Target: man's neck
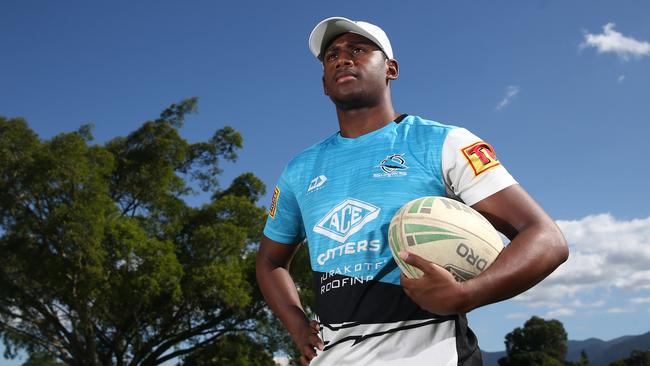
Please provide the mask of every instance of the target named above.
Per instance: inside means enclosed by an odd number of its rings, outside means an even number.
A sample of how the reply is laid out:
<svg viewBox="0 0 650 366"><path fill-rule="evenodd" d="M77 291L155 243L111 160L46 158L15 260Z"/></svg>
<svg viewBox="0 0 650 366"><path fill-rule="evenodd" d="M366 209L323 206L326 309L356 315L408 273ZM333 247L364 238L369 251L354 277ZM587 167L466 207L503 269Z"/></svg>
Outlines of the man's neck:
<svg viewBox="0 0 650 366"><path fill-rule="evenodd" d="M348 138L355 138L381 128L395 120L398 116L394 110L391 103L384 103L376 106L345 110L337 109L337 115L340 127L341 136Z"/></svg>

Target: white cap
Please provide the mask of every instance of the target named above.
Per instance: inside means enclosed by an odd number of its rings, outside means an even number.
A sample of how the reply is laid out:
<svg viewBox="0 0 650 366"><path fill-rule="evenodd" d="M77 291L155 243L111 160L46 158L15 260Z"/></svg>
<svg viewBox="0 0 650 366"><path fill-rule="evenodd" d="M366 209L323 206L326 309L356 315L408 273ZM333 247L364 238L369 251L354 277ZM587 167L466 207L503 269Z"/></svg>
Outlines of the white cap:
<svg viewBox="0 0 650 366"><path fill-rule="evenodd" d="M376 44L385 54L389 59L393 59L392 47L388 38L384 31L379 27L369 23L361 21L354 21L341 17L330 17L318 23L311 33L309 39L309 49L319 60L324 46L337 36L341 34L350 32L364 36Z"/></svg>

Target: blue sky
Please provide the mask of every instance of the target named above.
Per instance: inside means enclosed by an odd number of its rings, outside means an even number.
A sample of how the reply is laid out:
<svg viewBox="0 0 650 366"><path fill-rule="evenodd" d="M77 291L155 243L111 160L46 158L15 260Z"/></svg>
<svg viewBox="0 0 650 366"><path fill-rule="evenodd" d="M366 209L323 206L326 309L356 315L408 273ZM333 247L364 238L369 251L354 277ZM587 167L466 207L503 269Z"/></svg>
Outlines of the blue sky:
<svg viewBox="0 0 650 366"><path fill-rule="evenodd" d="M302 1L252 2L178 1L52 2L7 0L0 5L0 116L23 116L43 139L92 121L98 143L129 132L173 102L192 96L199 96L199 114L189 118L181 133L194 142L208 137L218 128L229 124L242 133L245 142L237 164L225 164L224 185L241 172L252 171L272 188L284 165L293 155L338 130L333 104L322 94L320 65L307 50L307 38L314 25L323 18L337 15L373 22L387 31L400 67L400 78L391 85L396 110L469 129L493 145L504 165L561 226L571 244L571 260L533 291L505 302L474 311L469 318L484 350L503 350L504 335L534 314L561 319L571 339L594 337L605 339L650 331L650 200L647 193L649 177L647 144L650 131L650 2L629 0L623 5L612 1L530 2L408 1L403 3L379 1L333 1L313 3Z"/></svg>

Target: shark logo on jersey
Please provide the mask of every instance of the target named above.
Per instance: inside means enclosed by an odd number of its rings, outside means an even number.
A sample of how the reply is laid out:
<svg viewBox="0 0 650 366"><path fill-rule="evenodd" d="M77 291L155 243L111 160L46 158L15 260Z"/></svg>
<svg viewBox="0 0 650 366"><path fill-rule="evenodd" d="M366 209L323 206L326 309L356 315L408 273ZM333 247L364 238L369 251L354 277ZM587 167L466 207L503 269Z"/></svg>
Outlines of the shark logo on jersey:
<svg viewBox="0 0 650 366"><path fill-rule="evenodd" d="M318 188L322 187L325 183L327 181L327 177L325 175L321 175L311 180L307 192L309 193L313 191Z"/></svg>
<svg viewBox="0 0 650 366"><path fill-rule="evenodd" d="M332 208L314 227L313 230L315 232L342 243L346 241L350 236L358 232L368 223L375 219L379 216L380 208L368 203L353 199L347 199Z"/></svg>
<svg viewBox="0 0 650 366"><path fill-rule="evenodd" d="M404 154L391 154L386 157L377 167L381 169L384 173L374 173L372 176L376 178L383 177L404 176L408 174L402 170L409 169L404 158Z"/></svg>

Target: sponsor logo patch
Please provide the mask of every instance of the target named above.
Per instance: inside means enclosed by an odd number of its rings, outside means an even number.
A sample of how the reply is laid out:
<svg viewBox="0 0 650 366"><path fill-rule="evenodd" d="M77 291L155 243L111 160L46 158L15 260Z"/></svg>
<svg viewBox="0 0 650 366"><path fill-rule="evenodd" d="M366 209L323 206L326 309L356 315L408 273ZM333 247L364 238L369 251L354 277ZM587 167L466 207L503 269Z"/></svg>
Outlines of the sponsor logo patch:
<svg viewBox="0 0 650 366"><path fill-rule="evenodd" d="M276 185L271 201L271 205L269 211L269 215L273 220L275 217L277 208L277 204L279 199L280 193L280 189Z"/></svg>
<svg viewBox="0 0 650 366"><path fill-rule="evenodd" d="M323 186L327 180L327 178L325 175L321 175L311 180L307 192L309 193Z"/></svg>
<svg viewBox="0 0 650 366"><path fill-rule="evenodd" d="M342 243L346 241L350 236L360 231L365 225L378 217L380 208L368 203L353 199L347 199L332 208L314 227L313 230L315 232Z"/></svg>
<svg viewBox="0 0 650 366"><path fill-rule="evenodd" d="M474 172L475 176L477 176L497 166L501 165L491 145L483 141L479 141L461 149L462 153L469 163Z"/></svg>
<svg viewBox="0 0 650 366"><path fill-rule="evenodd" d="M406 154L390 154L376 167L380 168L383 173L374 173L372 177L379 178L383 177L404 176L408 174L404 170L408 169L404 155Z"/></svg>

